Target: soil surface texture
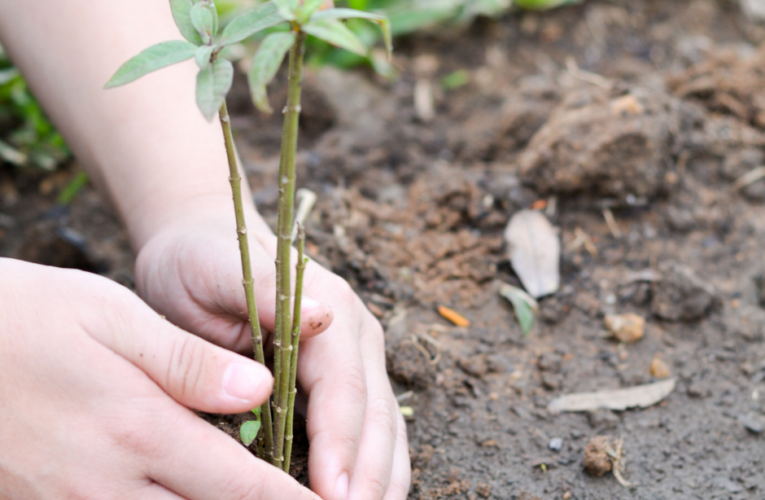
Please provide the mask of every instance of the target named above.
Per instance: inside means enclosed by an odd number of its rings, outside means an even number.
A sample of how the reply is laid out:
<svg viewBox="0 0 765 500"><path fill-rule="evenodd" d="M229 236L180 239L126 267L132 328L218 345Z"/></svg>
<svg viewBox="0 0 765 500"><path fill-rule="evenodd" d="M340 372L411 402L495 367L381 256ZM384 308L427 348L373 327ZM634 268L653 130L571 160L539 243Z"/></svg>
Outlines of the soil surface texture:
<svg viewBox="0 0 765 500"><path fill-rule="evenodd" d="M308 254L349 281L386 328L388 369L401 405L412 408L407 422L414 476L410 500L450 499L584 500L765 499L765 182L765 100L765 27L748 19L733 1L691 0L594 1L546 13L514 13L498 20L480 19L470 27L400 39L393 63L401 77L390 83L363 71L342 73L329 67L308 72L303 109L298 174L299 184L316 192L319 200L307 223ZM132 287L132 258L124 231L103 198L88 187L67 210L55 207L55 194L74 173L69 169L42 177L0 172L0 255L97 272ZM513 213L529 208L541 209L559 231L562 246L560 291L540 300L535 326L523 335L509 303L497 293L502 283L521 286L510 265L503 231ZM238 78L230 101L238 143L258 207L270 223L275 223L280 117L261 117L248 102L245 80ZM552 414L548 402L564 394L633 387L660 379L676 377L676 389L662 402L645 409ZM605 315L637 314L645 319L645 334L634 343L620 343L607 334ZM456 327L437 313L438 306L450 307L472 322L469 327ZM469 83L454 89L442 82L456 71L467 72ZM236 419L221 422L234 434ZM271 100L280 109L277 90Z"/></svg>

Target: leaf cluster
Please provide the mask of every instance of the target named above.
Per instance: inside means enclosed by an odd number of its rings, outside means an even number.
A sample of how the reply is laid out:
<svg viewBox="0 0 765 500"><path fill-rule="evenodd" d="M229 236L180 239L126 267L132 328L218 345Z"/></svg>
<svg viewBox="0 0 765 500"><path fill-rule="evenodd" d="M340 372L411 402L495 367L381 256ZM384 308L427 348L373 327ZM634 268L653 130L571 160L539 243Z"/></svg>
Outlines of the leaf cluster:
<svg viewBox="0 0 765 500"><path fill-rule="evenodd" d="M193 58L199 67L196 90L197 104L208 122L212 119L222 104L233 82L234 71L232 63L220 55L222 50L267 29L282 26L288 29L268 34L262 41L252 60L248 77L253 101L261 111L272 112L267 97L266 87L274 78L286 55L295 44L297 35L310 35L360 55L367 55L367 46L342 21L355 18L371 21L380 25L388 53L392 50L391 31L387 18L381 15L345 8L322 9L325 0L305 0L302 4L297 0L272 0L234 18L221 31L218 13L213 0L169 0L175 22L184 39L163 42L148 48L124 64L107 84L106 89L127 84L153 71Z"/></svg>

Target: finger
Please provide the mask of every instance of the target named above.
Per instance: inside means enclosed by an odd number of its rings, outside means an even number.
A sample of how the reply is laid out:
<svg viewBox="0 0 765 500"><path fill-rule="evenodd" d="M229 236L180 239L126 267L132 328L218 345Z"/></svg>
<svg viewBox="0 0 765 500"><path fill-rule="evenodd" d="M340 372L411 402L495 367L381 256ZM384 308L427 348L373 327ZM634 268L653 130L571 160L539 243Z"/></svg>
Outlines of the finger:
<svg viewBox="0 0 765 500"><path fill-rule="evenodd" d="M252 360L214 345L179 329L153 311L130 292L110 289L108 306L102 315L88 315L82 318L82 323L90 336L139 368L175 400L185 406L208 412L225 413L234 413L247 411L263 403L271 393L273 379L268 369Z"/></svg>
<svg viewBox="0 0 765 500"><path fill-rule="evenodd" d="M337 307L338 313L331 327L324 333L305 342L301 347L299 362L299 373L301 385L309 395L307 431L311 446L309 454L309 477L313 489L326 500L347 500L349 489L362 431L367 402L367 383L357 335L360 327L358 315L352 310ZM355 304L355 296L347 285L336 287L336 303Z"/></svg>
<svg viewBox="0 0 765 500"><path fill-rule="evenodd" d="M155 443L152 452L152 459L148 464L147 475L159 484L189 500L320 500L315 494L300 485L286 473L252 456L248 450L190 412L180 408L168 410L161 422L156 423L164 432L160 443Z"/></svg>
<svg viewBox="0 0 765 500"><path fill-rule="evenodd" d="M148 247L139 255L137 268L144 270L137 275L137 286L143 297L156 309L166 315L174 323L219 345L242 352L252 351L249 327L246 323L249 318L242 282L243 275L239 250L232 230L231 237L210 238L203 243L198 239L193 239L194 244L173 243L170 251L176 260L166 258L152 257L154 250ZM250 249L255 297L261 326L268 331L272 331L275 323L275 311L276 283L273 256L266 252L255 238L250 238ZM303 295L301 311L301 335L307 339L324 331L332 321L332 308L315 298ZM168 283L178 283L184 293L168 293ZM160 241L156 244L163 248L163 255L168 252Z"/></svg>
<svg viewBox="0 0 765 500"><path fill-rule="evenodd" d="M382 500L389 486L393 464L394 448L396 444L400 410L394 396L387 377L384 355L384 337L382 329L377 321L367 316L365 311L361 336L359 341L367 377L368 401L360 445L352 478L349 498L356 499Z"/></svg>
<svg viewBox="0 0 765 500"><path fill-rule="evenodd" d="M405 500L408 496L411 484L411 467L406 429L404 420L399 411L398 419L399 423L394 454L392 475L388 490L383 500Z"/></svg>

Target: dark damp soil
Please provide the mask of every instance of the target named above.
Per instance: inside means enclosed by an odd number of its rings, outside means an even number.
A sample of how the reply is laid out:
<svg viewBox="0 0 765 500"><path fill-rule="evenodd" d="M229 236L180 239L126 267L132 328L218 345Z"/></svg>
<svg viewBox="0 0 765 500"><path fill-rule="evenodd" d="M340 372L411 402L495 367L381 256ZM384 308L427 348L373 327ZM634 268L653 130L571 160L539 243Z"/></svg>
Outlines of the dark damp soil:
<svg viewBox="0 0 765 500"><path fill-rule="evenodd" d="M415 477L410 499L765 499L765 258L765 179L740 186L736 181L765 163L765 27L750 22L731 0L593 2L544 14L511 14L498 21L480 20L468 28L400 39L394 62L401 78L387 83L368 73L316 70L307 76L298 181L320 197L307 226L310 255L348 280L386 327L388 367L401 403L414 410L407 423ZM52 197L72 173L66 171L41 178L0 175L0 255L96 271L131 287L132 259L122 227L96 193L87 189L66 212L55 208ZM510 265L502 235L510 216L519 209L543 206L562 239L561 291L542 300L533 331L524 337L509 305L497 292L501 282L521 286ZM275 218L279 118L264 119L250 108L239 81L232 99L239 144L258 207L270 222ZM546 410L549 401L562 394L633 386L654 381L656 358L678 382L666 401L644 410L553 415ZM644 338L626 346L605 337L604 315L636 313L647 319ZM622 477L634 486L622 486L610 471L600 444L623 442ZM470 327L454 327L435 311L443 304L470 319ZM470 76L468 84L452 90L442 86L443 78L460 69Z"/></svg>

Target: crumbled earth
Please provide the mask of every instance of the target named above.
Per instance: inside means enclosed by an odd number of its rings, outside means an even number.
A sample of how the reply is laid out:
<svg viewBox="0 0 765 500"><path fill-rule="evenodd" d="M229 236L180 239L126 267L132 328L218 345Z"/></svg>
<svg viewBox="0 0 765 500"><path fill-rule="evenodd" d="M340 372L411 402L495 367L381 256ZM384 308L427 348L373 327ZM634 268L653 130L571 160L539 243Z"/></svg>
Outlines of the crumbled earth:
<svg viewBox="0 0 765 500"><path fill-rule="evenodd" d="M401 78L388 83L367 72L315 71L307 77L298 174L302 186L314 190L320 199L307 225L310 255L348 280L387 329L387 364L401 404L414 408L408 424L414 483L409 499L762 499L765 495L765 434L765 261L765 179L738 186L739 179L762 165L765 148L765 26L751 23L731 0L593 1L547 13L512 13L497 21L482 20L462 31L418 35L400 40L394 62ZM122 229L95 192L85 191L68 210L57 209L51 199L71 172L38 178L1 172L0 184L0 254L84 268L131 285L131 255ZM497 292L503 282L521 286L508 261L501 234L512 213L531 207L542 209L559 229L562 243L560 292L542 299L533 332L524 337L509 305ZM247 86L239 78L232 98L233 122L256 202L269 221L274 222L279 120L258 116L242 95ZM644 410L552 415L545 407L559 395L648 384L667 372L678 379L677 388L664 402ZM588 441L606 434L623 439L626 489L610 473L597 478L584 473ZM605 315L637 314L646 320L643 338L631 344L619 343L604 328ZM434 116L430 120L415 108L413 94L416 85L432 88ZM440 86L441 78L457 70L468 71L471 83L454 90ZM442 304L470 319L470 327L454 327L436 313Z"/></svg>

